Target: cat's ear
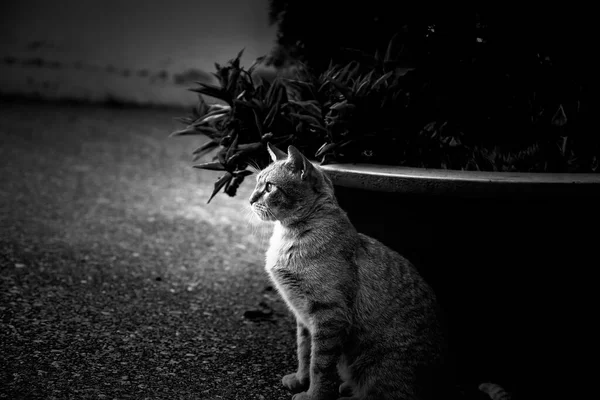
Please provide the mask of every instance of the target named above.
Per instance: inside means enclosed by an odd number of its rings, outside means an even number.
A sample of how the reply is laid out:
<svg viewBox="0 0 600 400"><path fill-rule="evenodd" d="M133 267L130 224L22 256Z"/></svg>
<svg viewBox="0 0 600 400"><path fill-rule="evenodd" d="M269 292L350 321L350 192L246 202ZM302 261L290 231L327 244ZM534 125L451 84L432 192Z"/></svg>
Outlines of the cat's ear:
<svg viewBox="0 0 600 400"><path fill-rule="evenodd" d="M267 143L267 148L273 162L279 161L280 160L284 160L288 158L288 156L286 153L274 146L269 143Z"/></svg>
<svg viewBox="0 0 600 400"><path fill-rule="evenodd" d="M297 171L301 171L301 179L306 179L310 174L314 168L311 162L297 149L293 146L291 144L288 148L288 163L292 166L292 170Z"/></svg>

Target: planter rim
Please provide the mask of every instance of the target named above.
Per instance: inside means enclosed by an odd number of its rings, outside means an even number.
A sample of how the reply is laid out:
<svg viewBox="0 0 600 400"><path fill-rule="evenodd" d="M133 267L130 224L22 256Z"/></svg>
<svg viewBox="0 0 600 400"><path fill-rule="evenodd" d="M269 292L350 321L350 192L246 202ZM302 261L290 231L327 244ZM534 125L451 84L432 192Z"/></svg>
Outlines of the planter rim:
<svg viewBox="0 0 600 400"><path fill-rule="evenodd" d="M573 194L591 194L600 195L600 173L537 173L470 171L432 169L370 164L333 164L321 165L314 163L324 169L335 185L346 187L385 192L432 194L476 195L510 193L518 192L531 194L540 193L554 194L558 193Z"/></svg>

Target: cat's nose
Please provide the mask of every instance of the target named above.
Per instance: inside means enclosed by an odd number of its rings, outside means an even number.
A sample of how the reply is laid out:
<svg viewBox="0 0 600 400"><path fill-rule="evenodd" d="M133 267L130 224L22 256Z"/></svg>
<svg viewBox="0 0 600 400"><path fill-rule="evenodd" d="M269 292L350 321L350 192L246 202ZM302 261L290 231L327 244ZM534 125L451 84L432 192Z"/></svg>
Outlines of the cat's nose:
<svg viewBox="0 0 600 400"><path fill-rule="evenodd" d="M258 195L257 197L254 193L250 198L249 200L250 204L251 205L253 205L258 199Z"/></svg>

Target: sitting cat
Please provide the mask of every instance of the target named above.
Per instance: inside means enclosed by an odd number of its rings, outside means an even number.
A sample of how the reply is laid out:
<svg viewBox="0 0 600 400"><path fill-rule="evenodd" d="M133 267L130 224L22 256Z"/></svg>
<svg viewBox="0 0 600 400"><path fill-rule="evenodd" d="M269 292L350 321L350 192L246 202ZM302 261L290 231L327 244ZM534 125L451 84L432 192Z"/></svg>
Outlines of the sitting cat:
<svg viewBox="0 0 600 400"><path fill-rule="evenodd" d="M293 146L289 146L287 154L272 146L267 146L273 162L258 174L256 187L250 198L252 209L261 219L275 222L274 230L266 256L266 269L282 297L296 317L298 371L283 377L283 385L295 393L292 400L321 400L335 398L338 392L346 399L384 400L389 399L431 399L438 388L434 375L443 362L444 346L434 293L405 258L374 239L357 232L336 200L332 183L325 173L307 159Z"/></svg>

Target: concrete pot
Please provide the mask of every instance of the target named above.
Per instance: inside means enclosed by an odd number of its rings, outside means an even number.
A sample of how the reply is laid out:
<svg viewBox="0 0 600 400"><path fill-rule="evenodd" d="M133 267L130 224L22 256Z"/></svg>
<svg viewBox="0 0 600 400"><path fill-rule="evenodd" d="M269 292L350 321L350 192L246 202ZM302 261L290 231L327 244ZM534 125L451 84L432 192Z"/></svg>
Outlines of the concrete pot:
<svg viewBox="0 0 600 400"><path fill-rule="evenodd" d="M585 370L582 355L589 354L591 344L598 340L595 317L598 313L594 300L597 284L593 277L600 264L598 253L600 242L600 174L562 174L506 173L434 170L368 165L333 164L322 166L333 180L339 202L359 231L376 238L407 257L433 287L446 316L450 349L454 358L456 378L460 383L476 385L488 381L500 383L523 395L534 395L537 399L546 390L555 395L561 388L572 394L572 385L580 385Z"/></svg>

